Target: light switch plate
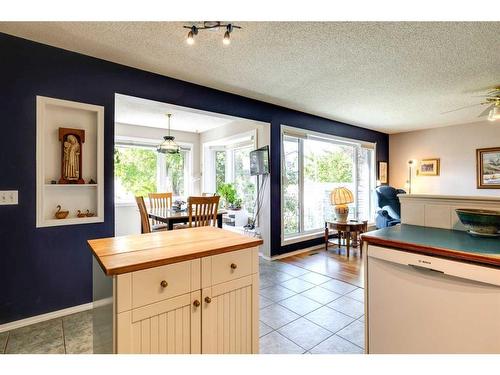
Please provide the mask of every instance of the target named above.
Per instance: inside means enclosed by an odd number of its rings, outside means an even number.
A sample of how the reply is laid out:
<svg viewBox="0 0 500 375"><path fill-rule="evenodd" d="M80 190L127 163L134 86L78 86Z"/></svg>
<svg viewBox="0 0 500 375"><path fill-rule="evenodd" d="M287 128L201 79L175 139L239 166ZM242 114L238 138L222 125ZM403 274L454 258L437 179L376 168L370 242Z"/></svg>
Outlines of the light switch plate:
<svg viewBox="0 0 500 375"><path fill-rule="evenodd" d="M16 190L10 190L8 191L0 191L0 205L17 205L18 203L18 191Z"/></svg>

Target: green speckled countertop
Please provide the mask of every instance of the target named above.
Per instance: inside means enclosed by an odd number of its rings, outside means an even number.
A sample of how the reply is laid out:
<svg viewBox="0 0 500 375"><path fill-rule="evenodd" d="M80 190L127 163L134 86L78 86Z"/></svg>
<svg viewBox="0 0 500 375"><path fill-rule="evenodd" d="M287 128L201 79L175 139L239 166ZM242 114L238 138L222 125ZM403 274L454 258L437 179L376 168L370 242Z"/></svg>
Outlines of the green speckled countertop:
<svg viewBox="0 0 500 375"><path fill-rule="evenodd" d="M483 238L471 236L467 232L461 231L435 228L403 224L366 233L362 235L363 240L369 244L384 246L398 249L450 258L459 259L492 265L500 267L500 238Z"/></svg>

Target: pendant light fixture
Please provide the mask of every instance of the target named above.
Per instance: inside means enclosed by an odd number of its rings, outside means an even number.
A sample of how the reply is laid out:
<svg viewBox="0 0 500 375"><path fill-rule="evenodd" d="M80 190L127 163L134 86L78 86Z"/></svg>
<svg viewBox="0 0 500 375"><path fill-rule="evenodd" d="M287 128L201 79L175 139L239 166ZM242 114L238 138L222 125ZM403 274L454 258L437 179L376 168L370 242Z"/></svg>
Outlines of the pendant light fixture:
<svg viewBox="0 0 500 375"><path fill-rule="evenodd" d="M178 154L180 151L180 147L176 144L175 139L175 137L170 135L170 125L171 113L167 113L168 119L168 134L162 138L164 138L164 141L157 147L157 151L158 153L169 154Z"/></svg>

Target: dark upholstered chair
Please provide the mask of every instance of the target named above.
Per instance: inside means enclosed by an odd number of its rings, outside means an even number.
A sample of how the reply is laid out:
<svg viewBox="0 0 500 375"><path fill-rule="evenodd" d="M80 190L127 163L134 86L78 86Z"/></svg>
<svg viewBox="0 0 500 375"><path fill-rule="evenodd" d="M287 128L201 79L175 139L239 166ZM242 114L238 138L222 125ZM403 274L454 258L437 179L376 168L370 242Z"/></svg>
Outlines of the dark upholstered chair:
<svg viewBox="0 0 500 375"><path fill-rule="evenodd" d="M401 213L399 198L396 195L407 193L401 189L396 189L390 186L379 186L376 190L377 205L376 220L376 226L378 229L392 226L401 223L400 217Z"/></svg>

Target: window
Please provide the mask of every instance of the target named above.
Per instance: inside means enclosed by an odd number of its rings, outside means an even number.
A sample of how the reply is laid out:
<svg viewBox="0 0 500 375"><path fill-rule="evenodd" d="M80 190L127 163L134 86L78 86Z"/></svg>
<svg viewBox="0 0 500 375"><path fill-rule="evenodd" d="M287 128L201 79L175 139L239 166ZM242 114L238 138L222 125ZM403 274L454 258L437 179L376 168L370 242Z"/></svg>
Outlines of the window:
<svg viewBox="0 0 500 375"><path fill-rule="evenodd" d="M300 229L299 223L300 221L299 198L299 169L299 147L301 146L298 138L296 138L285 136L283 140L283 149L284 157L282 189L283 191L283 208L282 212L284 225L284 234L287 235L299 233Z"/></svg>
<svg viewBox="0 0 500 375"><path fill-rule="evenodd" d="M190 188L189 184L190 180L190 158L191 152L189 147L182 147L180 154L160 154L156 152L155 146L146 144L121 143L117 142L115 145L115 202L119 203L130 202L134 202L134 195L147 196L148 193L160 191L172 191L175 197L185 197L189 194Z"/></svg>
<svg viewBox="0 0 500 375"><path fill-rule="evenodd" d="M255 183L255 177L250 176L250 152L254 149L253 142L252 144L232 149L232 179L239 197L242 201L242 207L246 209L251 214L253 214L256 190Z"/></svg>
<svg viewBox="0 0 500 375"><path fill-rule="evenodd" d="M330 203L330 192L337 187L344 186L353 192L355 199L354 203L350 205L350 218L358 218L373 221L374 215L372 192L375 185L374 150L374 145L369 145L354 141L342 140L323 134L302 132L297 129L283 127L282 132L282 222L284 238L296 237L307 234L317 233L324 228L325 219L334 219L333 209Z"/></svg>
<svg viewBox="0 0 500 375"><path fill-rule="evenodd" d="M214 150L215 168L215 191L218 191L221 184L225 183L226 175L226 151L217 150L215 152Z"/></svg>
<svg viewBox="0 0 500 375"><path fill-rule="evenodd" d="M324 227L325 215L322 210L328 203L330 192L337 187L344 186L354 192L355 190L354 177L354 164L353 155L355 151L353 145L346 145L320 140L316 140L304 139L302 156L303 160L303 188L304 192L302 201L303 203L303 231L308 232Z"/></svg>
<svg viewBox="0 0 500 375"><path fill-rule="evenodd" d="M157 179L157 153L153 148L139 147L133 147L121 145L115 145L115 202L122 202L133 201L134 196L147 196L148 193L156 191Z"/></svg>
<svg viewBox="0 0 500 375"><path fill-rule="evenodd" d="M189 196L189 190L188 182L190 181L189 164L190 150L183 149L177 154L158 154L158 162L157 166L158 170L158 191L164 191L173 192L173 197L185 197Z"/></svg>
<svg viewBox="0 0 500 375"><path fill-rule="evenodd" d="M254 140L255 135L248 132L228 138L206 143L204 145L204 176L203 189L207 192L217 192L222 183L229 183L233 184L237 192L237 196L241 201L242 208L251 216L253 213L256 196L256 178L250 175L250 152L256 148Z"/></svg>

